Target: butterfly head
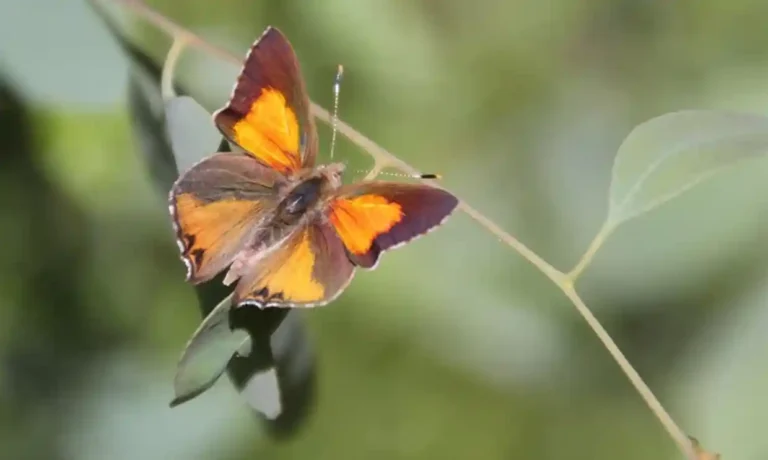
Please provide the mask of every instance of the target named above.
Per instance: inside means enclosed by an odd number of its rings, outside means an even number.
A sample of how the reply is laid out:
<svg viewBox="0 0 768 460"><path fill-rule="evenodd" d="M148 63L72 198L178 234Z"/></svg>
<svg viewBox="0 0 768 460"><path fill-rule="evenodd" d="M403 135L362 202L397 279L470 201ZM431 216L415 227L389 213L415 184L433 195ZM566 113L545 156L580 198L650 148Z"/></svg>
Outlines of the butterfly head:
<svg viewBox="0 0 768 460"><path fill-rule="evenodd" d="M332 163L329 164L318 166L316 170L317 174L326 179L332 188L335 189L342 185L342 175L345 168L345 163Z"/></svg>

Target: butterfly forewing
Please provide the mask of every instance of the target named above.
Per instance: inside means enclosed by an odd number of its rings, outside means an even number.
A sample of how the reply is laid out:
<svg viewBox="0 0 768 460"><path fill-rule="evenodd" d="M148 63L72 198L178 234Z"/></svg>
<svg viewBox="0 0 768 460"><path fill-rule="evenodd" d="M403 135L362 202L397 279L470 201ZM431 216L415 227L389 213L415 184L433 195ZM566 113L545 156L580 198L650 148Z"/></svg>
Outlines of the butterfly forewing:
<svg viewBox="0 0 768 460"><path fill-rule="evenodd" d="M218 153L204 160L194 166L177 180L170 193L170 208L182 257L188 268L187 278L195 283L208 280L225 269L249 242L261 223L271 217L277 205L277 186L285 180L273 170L256 162L250 157L237 153Z"/></svg>
<svg viewBox="0 0 768 460"><path fill-rule="evenodd" d="M264 164L284 174L295 172L301 168L314 166L317 147L317 137L315 125L310 113L310 104L294 50L283 34L277 28L269 27L255 43L249 52L230 99L226 106L214 114L214 121L227 139L241 148Z"/></svg>
<svg viewBox="0 0 768 460"><path fill-rule="evenodd" d="M425 185L374 181L346 186L337 191L337 197L330 203L328 213L329 219L346 248L351 261L357 265L366 268L375 267L382 252L399 246L439 226L452 213L459 201L448 192Z"/></svg>

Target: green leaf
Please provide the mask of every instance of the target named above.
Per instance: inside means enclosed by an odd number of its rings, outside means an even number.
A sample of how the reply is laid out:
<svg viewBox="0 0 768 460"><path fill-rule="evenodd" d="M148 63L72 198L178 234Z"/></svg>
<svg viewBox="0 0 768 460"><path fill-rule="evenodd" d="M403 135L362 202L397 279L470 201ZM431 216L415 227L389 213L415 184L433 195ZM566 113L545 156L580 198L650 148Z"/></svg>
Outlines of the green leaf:
<svg viewBox="0 0 768 460"><path fill-rule="evenodd" d="M227 297L213 309L203 321L188 343L179 362L174 382L175 397L170 405L173 407L191 399L205 391L212 386L225 371L230 360L238 350L244 355L248 354L250 350L244 348L250 345L250 335L244 330L231 328L229 318L231 307L231 298Z"/></svg>
<svg viewBox="0 0 768 460"><path fill-rule="evenodd" d="M610 194L610 201L607 225L611 228L627 220L649 211L680 194L717 172L742 160L768 153L768 117L735 112L690 110L671 113L650 120L636 127L620 146L614 165Z"/></svg>
<svg viewBox="0 0 768 460"><path fill-rule="evenodd" d="M167 136L179 171L183 173L203 159L217 152L217 147L221 142L221 135L214 126L210 113L191 97L187 96L177 96L166 102L165 107Z"/></svg>

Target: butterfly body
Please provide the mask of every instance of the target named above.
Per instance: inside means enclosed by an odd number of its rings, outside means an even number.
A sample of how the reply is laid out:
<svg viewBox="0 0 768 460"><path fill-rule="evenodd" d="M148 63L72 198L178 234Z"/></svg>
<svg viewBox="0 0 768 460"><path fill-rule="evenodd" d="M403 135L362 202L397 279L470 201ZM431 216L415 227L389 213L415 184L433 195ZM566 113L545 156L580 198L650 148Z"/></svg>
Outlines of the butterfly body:
<svg viewBox="0 0 768 460"><path fill-rule="evenodd" d="M459 203L450 193L427 185L371 181L342 185L343 164L315 165L317 137L297 59L288 41L277 29L268 28L252 48L228 104L214 115L214 121L235 151L213 154L181 175L169 194L170 207L182 259L188 267L187 279L194 283L204 282L226 270L225 284L237 283L233 302L235 306L253 305L261 308L323 305L336 298L350 282L356 267L375 268L382 252L401 245L441 224Z"/></svg>
<svg viewBox="0 0 768 460"><path fill-rule="evenodd" d="M305 216L312 216L322 212L329 196L342 185L341 175L345 167L341 162L304 171L304 174L300 174L297 179L285 186L285 195L280 204L277 218L280 223L290 224L298 218Z"/></svg>

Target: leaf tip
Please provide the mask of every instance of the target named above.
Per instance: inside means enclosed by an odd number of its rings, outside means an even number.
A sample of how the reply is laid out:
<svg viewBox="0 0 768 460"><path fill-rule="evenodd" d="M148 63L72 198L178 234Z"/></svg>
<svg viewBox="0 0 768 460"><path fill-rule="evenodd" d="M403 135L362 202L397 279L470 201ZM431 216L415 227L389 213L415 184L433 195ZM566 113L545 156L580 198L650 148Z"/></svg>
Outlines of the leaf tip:
<svg viewBox="0 0 768 460"><path fill-rule="evenodd" d="M170 401L169 406L170 408L174 408L194 398L204 392L208 387L204 387L191 392L182 392L176 391L174 398Z"/></svg>

